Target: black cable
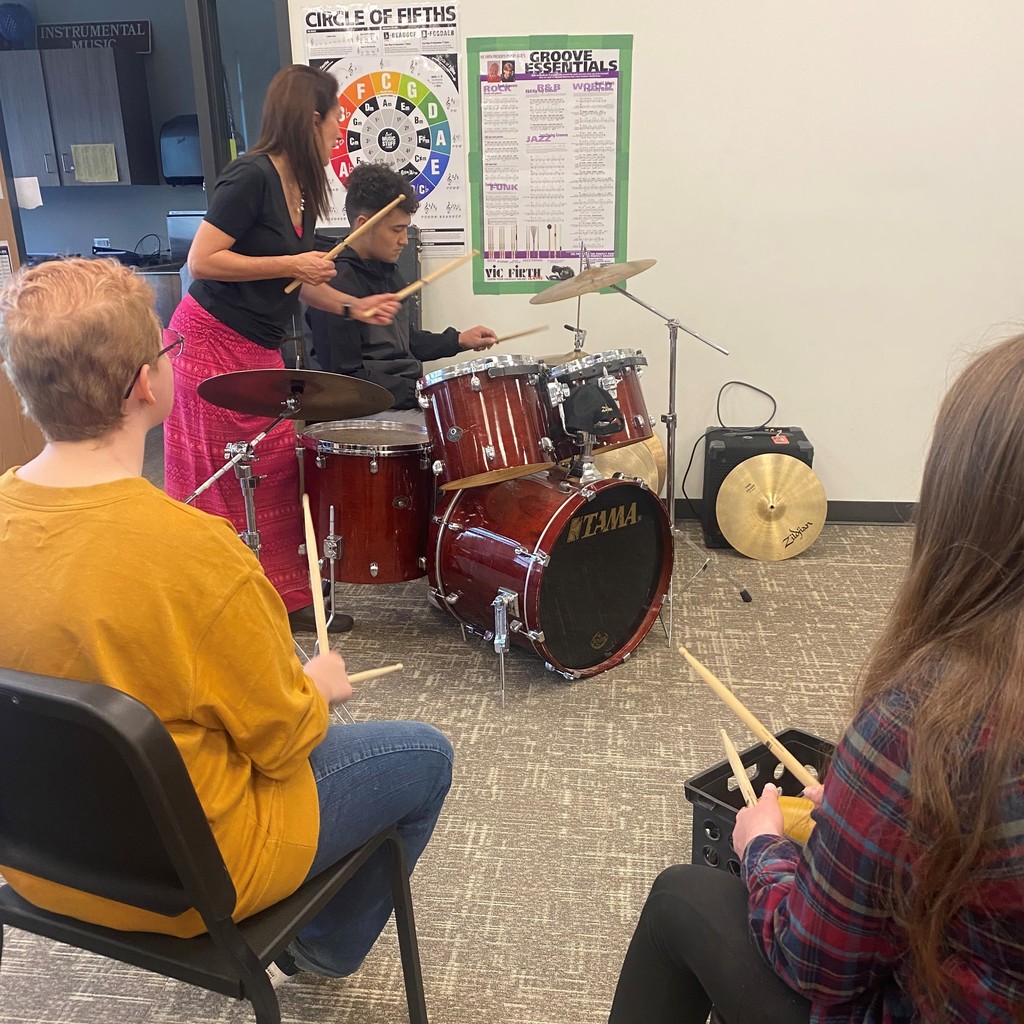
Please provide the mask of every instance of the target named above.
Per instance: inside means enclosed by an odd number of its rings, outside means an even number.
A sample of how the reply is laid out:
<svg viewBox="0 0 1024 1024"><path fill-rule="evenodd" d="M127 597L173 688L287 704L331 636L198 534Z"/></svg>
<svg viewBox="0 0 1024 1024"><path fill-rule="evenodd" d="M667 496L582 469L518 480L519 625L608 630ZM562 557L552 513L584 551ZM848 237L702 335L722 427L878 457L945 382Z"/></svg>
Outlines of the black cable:
<svg viewBox="0 0 1024 1024"><path fill-rule="evenodd" d="M706 435L702 434L697 437L691 450L691 454L681 482L681 488L682 494L695 519L700 522L701 518L697 513L692 501L687 494L685 487L687 477L692 465L696 450L700 442Z"/></svg>
<svg viewBox="0 0 1024 1024"><path fill-rule="evenodd" d="M152 237L157 240L157 249L153 252L146 255L160 255L162 242L161 236L155 233L147 233L138 240L133 250L136 254L139 252L139 248L147 238Z"/></svg>
<svg viewBox="0 0 1024 1024"><path fill-rule="evenodd" d="M716 413L720 426L725 429L740 430L763 430L774 417L777 410L777 402L771 394L762 389L743 381L733 380L724 383L719 390L716 400ZM730 426L724 423L721 416L721 398L725 389L732 385L737 385L745 387L767 397L772 403L773 408L768 418L760 424L754 427Z"/></svg>

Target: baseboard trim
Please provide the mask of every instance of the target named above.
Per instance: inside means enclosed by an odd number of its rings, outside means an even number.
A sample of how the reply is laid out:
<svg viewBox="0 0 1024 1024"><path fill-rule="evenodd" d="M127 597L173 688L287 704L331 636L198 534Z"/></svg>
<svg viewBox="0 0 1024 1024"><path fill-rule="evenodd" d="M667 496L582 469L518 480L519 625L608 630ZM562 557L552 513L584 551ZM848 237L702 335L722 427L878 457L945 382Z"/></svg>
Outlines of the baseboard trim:
<svg viewBox="0 0 1024 1024"><path fill-rule="evenodd" d="M832 523L857 523L907 525L911 522L916 508L916 502L850 501L828 501L826 521ZM675 503L675 515L677 520L699 520L702 514L703 499L691 499L693 511L685 500L677 499Z"/></svg>

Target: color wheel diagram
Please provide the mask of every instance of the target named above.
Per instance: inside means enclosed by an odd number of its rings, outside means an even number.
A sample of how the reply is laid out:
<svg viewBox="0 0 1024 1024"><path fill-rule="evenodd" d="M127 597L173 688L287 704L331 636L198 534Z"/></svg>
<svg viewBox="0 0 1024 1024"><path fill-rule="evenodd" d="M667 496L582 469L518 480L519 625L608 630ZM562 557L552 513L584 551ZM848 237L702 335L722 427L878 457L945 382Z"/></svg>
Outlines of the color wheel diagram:
<svg viewBox="0 0 1024 1024"><path fill-rule="evenodd" d="M362 75L348 82L339 97L342 136L331 157L331 164L343 185L355 165L369 162L386 163L410 182L417 198L421 201L442 183L446 173L451 153L452 139L447 108L457 109L457 95L453 89L450 96L440 96L438 90L412 75L396 70L384 69Z"/></svg>

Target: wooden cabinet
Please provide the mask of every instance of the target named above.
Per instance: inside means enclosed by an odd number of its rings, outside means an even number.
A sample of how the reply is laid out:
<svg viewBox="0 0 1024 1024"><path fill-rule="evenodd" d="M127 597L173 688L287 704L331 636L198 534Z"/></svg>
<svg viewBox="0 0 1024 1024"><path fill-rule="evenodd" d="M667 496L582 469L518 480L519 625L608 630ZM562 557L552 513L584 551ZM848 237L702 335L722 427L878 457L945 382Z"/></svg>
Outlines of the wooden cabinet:
<svg viewBox="0 0 1024 1024"><path fill-rule="evenodd" d="M39 51L0 51L0 103L2 103L11 159L12 175L16 177L36 177L41 186L61 184L57 168L57 151L54 142Z"/></svg>
<svg viewBox="0 0 1024 1024"><path fill-rule="evenodd" d="M0 91L8 127L15 120L26 125L16 133L8 132L15 174L39 177L40 185L53 184L78 187L99 183L78 181L71 147L81 145L112 145L117 168L117 181L108 184L159 184L156 150L143 57L113 47L0 52Z"/></svg>

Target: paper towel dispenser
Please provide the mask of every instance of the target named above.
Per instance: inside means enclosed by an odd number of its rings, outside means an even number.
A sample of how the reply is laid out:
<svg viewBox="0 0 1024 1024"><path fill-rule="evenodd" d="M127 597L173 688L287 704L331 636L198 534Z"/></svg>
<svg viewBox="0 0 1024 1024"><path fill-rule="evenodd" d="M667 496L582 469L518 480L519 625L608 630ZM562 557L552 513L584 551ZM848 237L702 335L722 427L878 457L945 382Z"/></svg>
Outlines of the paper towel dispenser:
<svg viewBox="0 0 1024 1024"><path fill-rule="evenodd" d="M199 139L198 118L194 113L176 116L164 123L160 130L160 148L161 172L168 185L201 185L203 181L203 173Z"/></svg>

